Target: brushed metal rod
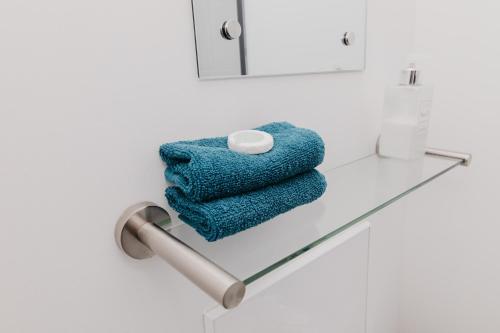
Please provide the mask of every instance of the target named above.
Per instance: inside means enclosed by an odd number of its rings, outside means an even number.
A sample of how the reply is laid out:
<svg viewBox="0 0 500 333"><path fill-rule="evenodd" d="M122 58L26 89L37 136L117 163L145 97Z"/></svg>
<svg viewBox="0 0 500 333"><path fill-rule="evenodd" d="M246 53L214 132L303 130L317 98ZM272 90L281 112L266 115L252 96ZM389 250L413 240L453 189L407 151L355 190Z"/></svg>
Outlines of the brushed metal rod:
<svg viewBox="0 0 500 333"><path fill-rule="evenodd" d="M461 160L462 161L462 165L467 167L471 165L472 159L472 155L468 153L464 153L445 150L433 148L427 148L426 150L426 154L432 156L436 156L449 158Z"/></svg>
<svg viewBox="0 0 500 333"><path fill-rule="evenodd" d="M191 281L225 308L230 309L239 305L244 297L246 287L242 282L185 244L162 229L157 224L170 223L170 217L166 211L153 203L145 202L133 206L126 210L116 225L115 236L118 246L128 255L136 259L143 259L148 258L156 254Z"/></svg>

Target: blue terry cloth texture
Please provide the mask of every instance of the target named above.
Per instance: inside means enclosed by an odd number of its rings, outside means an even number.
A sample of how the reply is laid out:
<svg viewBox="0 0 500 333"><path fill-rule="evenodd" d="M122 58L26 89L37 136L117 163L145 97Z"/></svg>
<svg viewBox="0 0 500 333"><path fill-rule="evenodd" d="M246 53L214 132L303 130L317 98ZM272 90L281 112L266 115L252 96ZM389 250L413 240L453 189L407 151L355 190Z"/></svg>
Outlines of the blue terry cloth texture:
<svg viewBox="0 0 500 333"><path fill-rule="evenodd" d="M214 200L202 203L193 203L178 187L171 187L167 189L166 196L171 207L180 213L179 217L209 241L214 241L237 233L257 225L297 207L314 201L322 195L326 188L326 182L324 176L315 169L267 187L239 195Z"/></svg>
<svg viewBox="0 0 500 333"><path fill-rule="evenodd" d="M323 161L324 155L324 144L320 136L313 131L296 127L286 122L279 122L266 125L255 129L266 132L272 135L274 139L274 147L270 152L259 155L247 155L229 150L227 146L227 137L210 138L192 141L183 141L165 144L160 147L160 155L167 165L165 173L166 179L177 186L193 201L200 202L235 195L264 187L271 184L277 184L283 180L313 169Z"/></svg>
<svg viewBox="0 0 500 333"><path fill-rule="evenodd" d="M258 155L248 155L230 151L227 146L227 137L223 137L179 142L162 145L160 149L160 155L167 164L165 176L174 186L166 189L166 197L171 207L180 213L179 218L194 228L209 241L214 241L250 228L301 205L309 203L319 198L326 189L325 177L313 169L322 162L324 157L324 145L322 139L313 131L296 127L286 122L269 124L256 129L270 133L274 138L274 147L270 152Z"/></svg>

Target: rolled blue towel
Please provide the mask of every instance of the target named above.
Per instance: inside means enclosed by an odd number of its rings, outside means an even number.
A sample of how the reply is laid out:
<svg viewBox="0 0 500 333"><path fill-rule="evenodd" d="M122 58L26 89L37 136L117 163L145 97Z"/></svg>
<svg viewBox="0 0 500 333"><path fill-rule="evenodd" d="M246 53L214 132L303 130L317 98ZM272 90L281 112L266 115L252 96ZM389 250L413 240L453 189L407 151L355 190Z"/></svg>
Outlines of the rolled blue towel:
<svg viewBox="0 0 500 333"><path fill-rule="evenodd" d="M248 229L299 206L312 202L322 196L327 186L324 176L316 170L312 170L281 182L258 190L234 196L201 203L196 203L188 199L184 193L177 187L171 187L166 190L166 196L171 207L180 213L179 217L209 241L215 241Z"/></svg>
<svg viewBox="0 0 500 333"><path fill-rule="evenodd" d="M311 130L296 127L286 122L268 124L256 129L272 134L274 141L274 146L272 150L264 154L256 155L248 155L232 151L227 146L227 137L221 137L189 141L176 142L162 145L160 149L161 158L166 162L167 166L165 173L166 178L181 190L188 197L193 201L200 202L226 197L258 189L311 170L320 164L324 157L324 144L320 136Z"/></svg>

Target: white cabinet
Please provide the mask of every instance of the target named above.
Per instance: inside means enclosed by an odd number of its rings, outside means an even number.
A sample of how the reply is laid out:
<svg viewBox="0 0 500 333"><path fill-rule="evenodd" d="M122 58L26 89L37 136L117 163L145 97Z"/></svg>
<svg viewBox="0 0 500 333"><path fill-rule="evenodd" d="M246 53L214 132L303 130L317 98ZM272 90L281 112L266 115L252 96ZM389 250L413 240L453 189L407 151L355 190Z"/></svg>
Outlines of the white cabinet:
<svg viewBox="0 0 500 333"><path fill-rule="evenodd" d="M297 333L301 332L313 333L317 332L362 333L366 332L367 290L370 226L369 222L364 222L348 229L263 277L249 286L246 298L240 306L228 312L218 305L204 314L205 333Z"/></svg>

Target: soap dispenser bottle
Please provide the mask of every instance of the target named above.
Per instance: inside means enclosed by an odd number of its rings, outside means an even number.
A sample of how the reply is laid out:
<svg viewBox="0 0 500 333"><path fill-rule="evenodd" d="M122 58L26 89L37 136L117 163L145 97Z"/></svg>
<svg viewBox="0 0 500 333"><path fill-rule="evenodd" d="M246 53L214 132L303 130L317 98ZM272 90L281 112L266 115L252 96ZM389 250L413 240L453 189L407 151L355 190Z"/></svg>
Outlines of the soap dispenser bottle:
<svg viewBox="0 0 500 333"><path fill-rule="evenodd" d="M417 159L424 156L426 147L432 102L433 90L430 86L422 85L420 81L421 73L414 64L410 64L408 68L402 71L399 85L387 88L385 96L384 111L384 118L381 133L378 144L378 153L382 156L410 160Z"/></svg>

